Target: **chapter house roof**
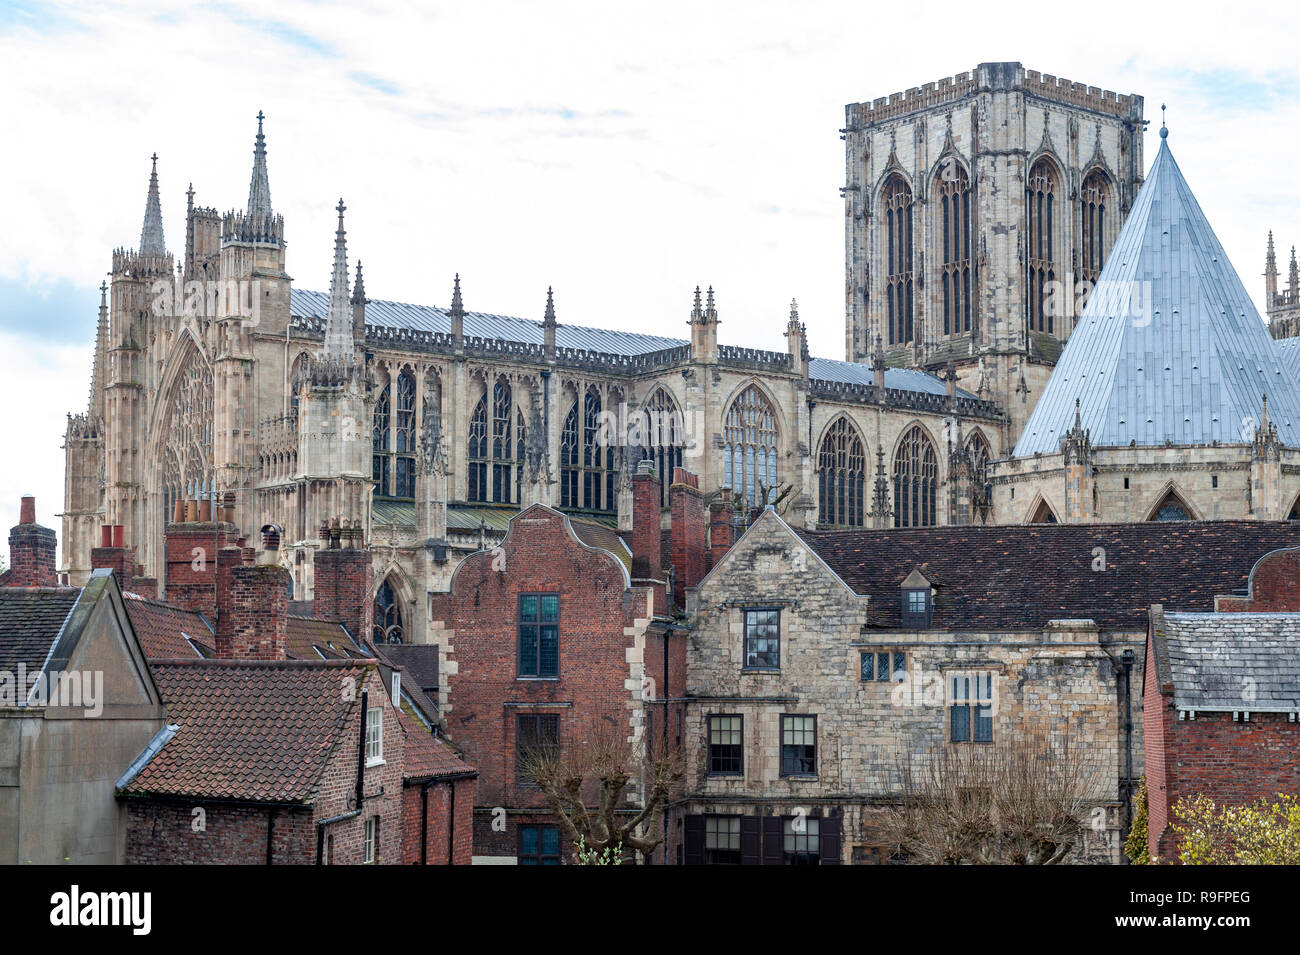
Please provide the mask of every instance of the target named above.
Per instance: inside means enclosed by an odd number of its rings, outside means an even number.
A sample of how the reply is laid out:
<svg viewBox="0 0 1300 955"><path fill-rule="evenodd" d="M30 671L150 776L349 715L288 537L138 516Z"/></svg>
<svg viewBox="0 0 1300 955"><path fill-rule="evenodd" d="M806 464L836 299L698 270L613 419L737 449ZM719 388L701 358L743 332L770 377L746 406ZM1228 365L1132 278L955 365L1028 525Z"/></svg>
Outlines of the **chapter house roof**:
<svg viewBox="0 0 1300 955"><path fill-rule="evenodd" d="M1167 139L1162 138L1158 154L1108 257L1095 288L1014 450L1015 457L1059 452L1062 437L1073 424L1077 397L1082 428L1090 430L1093 446L1152 446L1250 442L1265 395L1282 444L1300 446L1300 389L1171 154Z"/></svg>
<svg viewBox="0 0 1300 955"><path fill-rule="evenodd" d="M1052 524L797 532L855 593L869 597L868 620L872 628L901 629L900 586L916 570L935 585L933 628L949 630L1027 631L1040 629L1051 620L1091 618L1105 631L1146 631L1149 605L1160 603L1172 610L1213 611L1215 596L1246 588L1255 561L1272 550L1300 545L1300 522L1215 521L1120 524Z"/></svg>

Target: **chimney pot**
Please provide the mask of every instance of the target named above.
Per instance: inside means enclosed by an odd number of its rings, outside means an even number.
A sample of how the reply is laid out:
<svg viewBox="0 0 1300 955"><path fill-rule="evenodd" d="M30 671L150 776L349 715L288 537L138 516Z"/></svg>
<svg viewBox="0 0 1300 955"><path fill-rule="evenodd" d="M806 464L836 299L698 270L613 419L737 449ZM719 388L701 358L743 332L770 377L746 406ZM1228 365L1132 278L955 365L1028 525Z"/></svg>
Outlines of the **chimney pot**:
<svg viewBox="0 0 1300 955"><path fill-rule="evenodd" d="M198 521L198 508L197 501L188 499L185 503L185 522L194 523Z"/></svg>
<svg viewBox="0 0 1300 955"><path fill-rule="evenodd" d="M101 525L101 547L112 547L112 525L106 524Z"/></svg>
<svg viewBox="0 0 1300 955"><path fill-rule="evenodd" d="M30 495L21 497L19 524L36 524L35 511L35 497Z"/></svg>
<svg viewBox="0 0 1300 955"><path fill-rule="evenodd" d="M185 516L185 506L183 501L178 499L174 503L173 507L172 520L173 523L183 523Z"/></svg>
<svg viewBox="0 0 1300 955"><path fill-rule="evenodd" d="M206 498L199 502L198 513L198 518L200 522L210 522L212 519L212 505L210 500Z"/></svg>
<svg viewBox="0 0 1300 955"><path fill-rule="evenodd" d="M115 548L122 548L125 546L124 539L124 525L113 525L112 529L111 546Z"/></svg>

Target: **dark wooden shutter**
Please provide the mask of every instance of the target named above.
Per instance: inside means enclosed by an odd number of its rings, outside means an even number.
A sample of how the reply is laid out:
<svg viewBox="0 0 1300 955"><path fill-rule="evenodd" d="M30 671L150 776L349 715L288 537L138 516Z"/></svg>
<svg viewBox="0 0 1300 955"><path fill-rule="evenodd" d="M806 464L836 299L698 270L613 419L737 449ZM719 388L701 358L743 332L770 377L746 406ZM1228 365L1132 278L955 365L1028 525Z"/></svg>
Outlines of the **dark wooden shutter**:
<svg viewBox="0 0 1300 955"><path fill-rule="evenodd" d="M740 840L742 865L762 865L760 817L756 816L746 815L740 818Z"/></svg>
<svg viewBox="0 0 1300 955"><path fill-rule="evenodd" d="M783 818L779 816L762 817L763 844L762 849L763 865L784 865L783 834Z"/></svg>
<svg viewBox="0 0 1300 955"><path fill-rule="evenodd" d="M841 818L837 816L825 816L820 819L819 839L820 857L820 865L841 865Z"/></svg>
<svg viewBox="0 0 1300 955"><path fill-rule="evenodd" d="M704 865L705 841L705 820L703 815L687 815L684 820L685 865Z"/></svg>

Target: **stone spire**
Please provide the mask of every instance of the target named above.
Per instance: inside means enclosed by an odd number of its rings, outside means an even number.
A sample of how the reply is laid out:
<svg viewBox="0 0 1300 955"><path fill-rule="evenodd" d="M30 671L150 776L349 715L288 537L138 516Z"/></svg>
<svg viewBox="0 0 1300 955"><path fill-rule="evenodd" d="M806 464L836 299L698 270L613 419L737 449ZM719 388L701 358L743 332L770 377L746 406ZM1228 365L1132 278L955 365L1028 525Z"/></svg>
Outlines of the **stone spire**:
<svg viewBox="0 0 1300 955"><path fill-rule="evenodd" d="M455 273L453 295L449 312L451 336L458 342L462 341L464 336L463 326L464 318L464 312L459 278L459 274Z"/></svg>
<svg viewBox="0 0 1300 955"><path fill-rule="evenodd" d="M341 359L352 357L353 343L346 248L346 234L343 221L343 215L346 207L340 197L337 209L339 218L336 236L334 265L331 285L329 310L326 323L324 357L328 359Z"/></svg>
<svg viewBox="0 0 1300 955"><path fill-rule="evenodd" d="M889 485L885 470L883 444L877 448L877 471L873 491L873 506L871 514L874 528L886 528L890 526L889 522L891 509L889 499Z"/></svg>
<svg viewBox="0 0 1300 955"><path fill-rule="evenodd" d="M554 359L556 344L556 330L558 325L554 306L553 289L548 286L547 299L543 322L544 338L544 347L549 361Z"/></svg>
<svg viewBox="0 0 1300 955"><path fill-rule="evenodd" d="M366 301L362 269L362 262L358 260L356 266L355 277L351 299L352 304L362 304Z"/></svg>
<svg viewBox="0 0 1300 955"><path fill-rule="evenodd" d="M272 211L271 199L267 169L265 139L263 132L263 123L264 115L259 109L258 118L258 129L255 140L254 161L251 178L248 205L248 213L251 218L260 215L270 218Z"/></svg>
<svg viewBox="0 0 1300 955"><path fill-rule="evenodd" d="M806 337L806 328L799 318L796 300L792 299L790 306L790 314L785 333L792 364L796 370L806 375L809 356Z"/></svg>
<svg viewBox="0 0 1300 955"><path fill-rule="evenodd" d="M1278 276L1273 234L1270 229L1268 236L1266 259L1266 269L1264 275L1266 282L1266 306L1272 306L1277 290L1277 282Z"/></svg>
<svg viewBox="0 0 1300 955"><path fill-rule="evenodd" d="M157 153L151 157L153 165L150 180L139 250L141 255L149 255L162 256L166 254L157 174Z"/></svg>
<svg viewBox="0 0 1300 955"><path fill-rule="evenodd" d="M1295 292L1300 290L1300 268L1298 268L1296 254L1296 249L1293 245L1291 252L1291 257L1288 275L1288 291Z"/></svg>
<svg viewBox="0 0 1300 955"><path fill-rule="evenodd" d="M103 422L104 404L109 341L109 312L107 296L108 286L106 282L101 282L101 302L99 308L95 349L92 368L91 391L88 412L93 419Z"/></svg>
<svg viewBox="0 0 1300 955"><path fill-rule="evenodd" d="M365 292L361 261L358 259L351 298L352 312L352 331L354 342L365 342L365 308L367 300Z"/></svg>

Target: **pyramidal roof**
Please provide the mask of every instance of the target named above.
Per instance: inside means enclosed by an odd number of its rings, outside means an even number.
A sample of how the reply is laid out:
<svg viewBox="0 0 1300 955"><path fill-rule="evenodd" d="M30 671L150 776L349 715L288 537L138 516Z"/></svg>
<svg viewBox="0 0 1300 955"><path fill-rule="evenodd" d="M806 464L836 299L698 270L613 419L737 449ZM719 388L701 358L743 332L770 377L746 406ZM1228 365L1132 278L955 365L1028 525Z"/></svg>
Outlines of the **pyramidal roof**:
<svg viewBox="0 0 1300 955"><path fill-rule="evenodd" d="M1109 255L1097 283L1016 446L1014 456L1058 452L1061 439L1074 424L1077 397L1081 427L1090 430L1093 446L1147 446L1250 442L1265 397L1281 443L1300 446L1300 389L1186 182L1168 146L1167 130L1162 127L1159 152Z"/></svg>

